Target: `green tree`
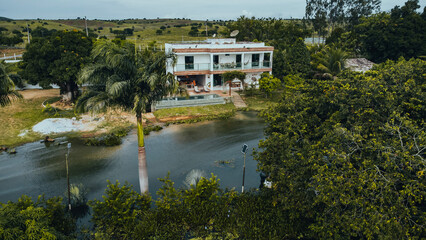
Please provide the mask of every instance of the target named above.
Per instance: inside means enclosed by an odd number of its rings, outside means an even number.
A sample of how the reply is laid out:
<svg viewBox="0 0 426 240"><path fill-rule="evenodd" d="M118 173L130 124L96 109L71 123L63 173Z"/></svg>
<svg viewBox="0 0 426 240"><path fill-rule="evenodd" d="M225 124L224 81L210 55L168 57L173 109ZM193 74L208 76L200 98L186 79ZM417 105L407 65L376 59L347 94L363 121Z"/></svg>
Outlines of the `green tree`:
<svg viewBox="0 0 426 240"><path fill-rule="evenodd" d="M265 74L262 74L262 76L259 80L259 87L261 91L265 92L267 98L269 94L278 89L281 85L281 81L268 73Z"/></svg>
<svg viewBox="0 0 426 240"><path fill-rule="evenodd" d="M285 60L284 67L286 75L289 74L300 74L304 76L308 75L310 72L311 67L310 66L310 55L309 51L306 46L303 39L301 38L300 38L295 41L287 51L285 55Z"/></svg>
<svg viewBox="0 0 426 240"><path fill-rule="evenodd" d="M89 58L92 47L92 43L91 39L86 37L82 32L65 30L55 33L48 38L35 38L31 43L26 46L26 51L23 56L23 60L20 65L22 77L32 84L39 84L43 87L50 87L50 84L57 84L60 88L61 93L65 100L75 101L78 95L77 75L82 67L89 62Z"/></svg>
<svg viewBox="0 0 426 240"><path fill-rule="evenodd" d="M12 79L6 70L6 67L3 62L0 62L0 106L5 106L11 104L11 100L18 98L22 98L22 97L15 89L15 85Z"/></svg>
<svg viewBox="0 0 426 240"><path fill-rule="evenodd" d="M306 80L302 83L287 87L280 103L263 114L269 124L265 131L267 138L259 144L262 151L255 154L260 170L268 174L273 183L273 189L277 194L276 200L288 214L289 222L303 223L306 228L300 228L304 237L345 239L350 238L362 238L395 239L410 238L417 239L424 234L425 210L425 187L424 164L426 137L424 130L424 119L426 108L422 103L426 98L424 77L426 66L426 61L412 59L408 61L402 59L397 62L388 61L365 74L346 72L337 80Z"/></svg>
<svg viewBox="0 0 426 240"><path fill-rule="evenodd" d="M338 24L346 23L349 28L356 25L361 17L365 17L375 12L380 10L381 0L368 0L364 1L354 0L306 0L306 4L305 15L307 19L315 19L319 16L325 15L329 22L329 25L332 26L332 30Z"/></svg>
<svg viewBox="0 0 426 240"><path fill-rule="evenodd" d="M141 195L132 189L132 186L127 184L127 183L122 186L117 181L114 185L109 182L102 201L97 200L91 201L89 203L93 210L92 220L95 225L95 239L130 239L141 238L133 234L135 233L134 229L140 224L141 224L145 215L149 210L151 201L151 197L146 194Z"/></svg>
<svg viewBox="0 0 426 240"><path fill-rule="evenodd" d="M397 6L391 10L390 14L386 13L382 13L366 18L362 19L360 24L356 26L354 31L359 37L359 41L363 52L374 62L385 62L387 59L396 60L401 56L406 58L417 57L426 55L426 47L424 43L426 40L426 8L421 15L415 10L419 8L418 0L409 0L401 8Z"/></svg>
<svg viewBox="0 0 426 240"><path fill-rule="evenodd" d="M45 199L44 196L39 196L35 203L30 197L24 195L15 202L10 201L6 204L0 203L0 239L10 240L21 239L75 239L75 234L76 226L74 221L69 214L65 212L66 207L62 202L61 198L54 197L56 198Z"/></svg>
<svg viewBox="0 0 426 240"><path fill-rule="evenodd" d="M137 52L134 45L124 41L115 43L106 41L98 41L95 46L92 52L92 57L95 63L83 68L79 79L81 83L86 83L90 85L88 89L79 99L76 105L76 111L84 112L85 111L105 111L109 107L118 107L133 111L136 115L137 121L139 173L141 192L148 193L148 177L144 139L143 133L142 114L151 104L176 90L176 81L172 74L166 74L165 68L165 64L167 56L161 52L155 53L147 51L143 52Z"/></svg>

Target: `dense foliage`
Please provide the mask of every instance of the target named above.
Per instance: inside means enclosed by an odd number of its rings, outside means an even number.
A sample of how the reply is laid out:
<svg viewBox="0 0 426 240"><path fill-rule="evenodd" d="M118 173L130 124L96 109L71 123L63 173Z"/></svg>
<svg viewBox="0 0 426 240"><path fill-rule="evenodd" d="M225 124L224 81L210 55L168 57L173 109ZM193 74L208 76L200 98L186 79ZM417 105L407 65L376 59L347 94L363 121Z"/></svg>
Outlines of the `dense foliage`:
<svg viewBox="0 0 426 240"><path fill-rule="evenodd" d="M381 0L365 0L361 1L357 0L306 0L306 14L305 14L308 19L315 19L315 21L320 21L323 19L327 19L330 25L333 27L337 24L345 23L350 27L356 25L361 17L365 17L379 10L380 10Z"/></svg>
<svg viewBox="0 0 426 240"><path fill-rule="evenodd" d="M288 68L286 54L288 52L294 52L293 45L297 45L298 49L294 51L300 51L300 43L299 39L303 39L309 35L309 31L303 22L297 20L291 21L286 21L282 19L268 18L261 18L257 19L253 17L249 18L242 16L235 21L227 25L230 31L239 30L239 34L235 37L239 41L261 41L275 48L273 58L274 65L273 69L273 73L276 77L281 78L288 74ZM297 61L297 58L291 58L291 61ZM302 40L301 44L305 45ZM305 61L304 57L301 61ZM309 66L309 59L308 61L307 60Z"/></svg>
<svg viewBox="0 0 426 240"><path fill-rule="evenodd" d="M381 13L368 18L362 19L360 24L356 27L354 32L356 35L363 51L373 62L382 62L388 59L395 60L402 56L406 58L426 56L426 8L421 15L416 10L420 8L418 0L408 0L403 7L396 7L392 9L390 13Z"/></svg>
<svg viewBox="0 0 426 240"><path fill-rule="evenodd" d="M267 98L268 96L268 95L277 89L281 86L281 81L268 73L264 73L260 79L259 80L259 89L265 93L266 95Z"/></svg>
<svg viewBox="0 0 426 240"><path fill-rule="evenodd" d="M23 60L20 66L23 70L21 74L23 78L32 84L38 84L43 87L50 87L50 84L57 84L60 88L62 94L67 94L66 99L73 101L77 98L78 94L77 76L81 68L91 60L89 58L92 47L92 43L91 39L86 37L82 32L74 31L62 31L58 32L53 32L52 35L44 38L34 38L26 47L26 51L23 56Z"/></svg>
<svg viewBox="0 0 426 240"><path fill-rule="evenodd" d="M10 240L23 239L76 239L74 234L76 229L75 223L69 214L65 212L65 208L61 198L55 198L45 199L44 196L40 196L35 202L30 198L26 196L22 196L16 203L10 202L6 204L0 203L0 239Z"/></svg>
<svg viewBox="0 0 426 240"><path fill-rule="evenodd" d="M276 199L289 214L289 218L298 223L304 217L305 235L317 238L380 238L401 239L407 237L418 239L425 231L425 158L426 135L424 129L426 89L425 74L426 62L414 59L407 61L402 59L397 62L389 61L364 74L347 73L339 79L329 80L308 80L287 85L285 94L279 105L263 113L268 123L266 131L267 138L258 145L264 150L256 155L261 170L269 175L273 182L273 188L278 195Z"/></svg>
<svg viewBox="0 0 426 240"><path fill-rule="evenodd" d="M121 187L118 183L108 186L103 201L92 201L91 204L94 210L93 221L95 225L94 235L96 239L189 239L194 238L233 239L282 239L294 235L292 223L287 220L286 212L282 210L280 203L274 202L273 191L251 192L243 194L237 194L234 190L225 191L220 188L217 178L213 176L209 179L203 178L197 183L186 189L176 189L173 182L168 178L160 179L164 184L157 193L158 197L154 208L150 208L150 198L146 196L141 196L130 188L127 184Z"/></svg>
<svg viewBox="0 0 426 240"><path fill-rule="evenodd" d="M11 100L22 97L15 89L15 85L13 80L13 76L18 78L18 76L12 75L8 73L5 64L2 62L0 62L0 107L5 106L11 104Z"/></svg>

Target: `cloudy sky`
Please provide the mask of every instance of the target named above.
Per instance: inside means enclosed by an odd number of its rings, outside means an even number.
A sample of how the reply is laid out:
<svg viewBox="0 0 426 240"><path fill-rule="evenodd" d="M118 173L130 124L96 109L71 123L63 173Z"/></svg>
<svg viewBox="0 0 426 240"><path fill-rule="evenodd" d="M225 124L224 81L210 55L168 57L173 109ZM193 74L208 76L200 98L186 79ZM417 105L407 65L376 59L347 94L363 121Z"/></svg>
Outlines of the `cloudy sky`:
<svg viewBox="0 0 426 240"><path fill-rule="evenodd" d="M82 17L87 16L88 19L115 19L138 18L175 18L208 19L212 20L217 19L235 19L239 16L243 15L248 16L263 17L300 18L304 16L305 8L305 0L198 0L0 0L0 16L16 19L34 19L38 18L47 19L62 19ZM387 11L397 5L403 5L406 0L382 0L382 10ZM423 2L422 9L425 5L423 0L419 2Z"/></svg>

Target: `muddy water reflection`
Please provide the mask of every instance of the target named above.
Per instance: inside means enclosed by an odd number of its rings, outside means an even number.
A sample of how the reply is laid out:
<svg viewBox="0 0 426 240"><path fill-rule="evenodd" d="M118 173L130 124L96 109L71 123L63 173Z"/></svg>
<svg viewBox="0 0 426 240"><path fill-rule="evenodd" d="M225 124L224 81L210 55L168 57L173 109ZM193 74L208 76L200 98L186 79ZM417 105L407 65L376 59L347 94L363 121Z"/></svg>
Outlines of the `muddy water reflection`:
<svg viewBox="0 0 426 240"><path fill-rule="evenodd" d="M256 171L256 164L251 155L251 149L257 146L259 140L263 138L263 122L252 112L239 113L232 119L199 123L194 124L170 126L157 133L152 133L146 138L146 142L150 187L150 191L153 196L161 185L158 179L166 176L169 171L171 179L180 187L187 173L193 169L200 169L209 174L213 173L218 176L222 187L235 187L240 191L242 176L242 159L241 148L244 143L248 143L250 151L247 156L246 169L246 187L257 187L259 183L259 175ZM48 196L56 196L64 194L66 187L65 161L66 145L57 146L53 143L48 147L36 141L16 148L18 154L12 155L0 153L0 202L16 201L23 193L34 197L43 192ZM77 141L73 141L70 157L70 169L71 183L83 183L89 190L89 199L100 198L107 184L107 180L123 182L127 181L133 185L135 190L139 190L138 182L137 149L137 139L133 132L123 139L123 144L116 147L95 147L85 146ZM218 165L216 161L228 161L232 164Z"/></svg>

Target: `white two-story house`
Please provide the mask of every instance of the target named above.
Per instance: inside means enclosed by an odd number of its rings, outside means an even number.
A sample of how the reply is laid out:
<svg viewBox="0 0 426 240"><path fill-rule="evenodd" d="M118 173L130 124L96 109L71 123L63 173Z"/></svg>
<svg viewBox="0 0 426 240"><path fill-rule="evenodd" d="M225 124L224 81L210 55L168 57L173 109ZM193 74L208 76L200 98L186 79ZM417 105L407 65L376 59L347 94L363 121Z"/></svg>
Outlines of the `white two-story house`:
<svg viewBox="0 0 426 240"><path fill-rule="evenodd" d="M234 39L209 39L202 42L189 42L165 44L165 50L168 54L173 53L176 57L174 64L170 59L167 63L166 71L173 74L181 84L190 89L196 86L201 89L206 88L212 90L223 90L228 89L229 85L222 80L222 74L228 71L236 70L246 73L245 84L253 84L257 86L261 73L266 72L272 73L272 61L274 48L261 42L238 42ZM243 87L240 80L234 80L231 85L232 89L240 89Z"/></svg>

